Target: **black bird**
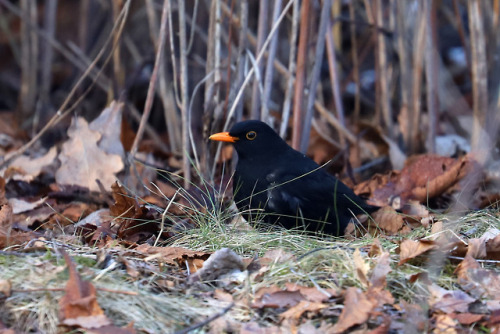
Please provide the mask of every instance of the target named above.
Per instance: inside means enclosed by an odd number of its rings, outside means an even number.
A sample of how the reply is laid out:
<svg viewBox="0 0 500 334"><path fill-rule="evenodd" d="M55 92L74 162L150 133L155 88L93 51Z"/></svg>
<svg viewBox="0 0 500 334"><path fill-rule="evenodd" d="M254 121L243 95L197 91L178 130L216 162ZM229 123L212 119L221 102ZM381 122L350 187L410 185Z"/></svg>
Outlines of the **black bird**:
<svg viewBox="0 0 500 334"><path fill-rule="evenodd" d="M217 141L229 142L233 144L238 154L238 160L233 182L234 199L239 210L249 222L260 216L264 222L273 224L278 223L287 228L300 227L310 231L321 232L338 236L342 235L351 217L358 214L372 212L379 208L368 204L343 183L333 176L325 171L312 160L289 146L271 127L261 121L252 120L236 123L229 132L222 132L211 135L209 139Z"/></svg>

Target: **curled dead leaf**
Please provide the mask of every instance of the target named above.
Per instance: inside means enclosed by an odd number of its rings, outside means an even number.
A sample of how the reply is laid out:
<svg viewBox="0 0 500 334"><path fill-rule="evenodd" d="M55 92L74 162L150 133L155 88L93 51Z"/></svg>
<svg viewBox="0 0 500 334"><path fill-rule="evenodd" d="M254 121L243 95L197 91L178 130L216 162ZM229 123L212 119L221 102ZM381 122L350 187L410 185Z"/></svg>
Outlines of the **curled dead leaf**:
<svg viewBox="0 0 500 334"><path fill-rule="evenodd" d="M433 249L438 248L434 241L424 240L420 240L416 241L407 239L403 241L400 245L399 249L400 253L400 260L398 264L401 265L412 259Z"/></svg>

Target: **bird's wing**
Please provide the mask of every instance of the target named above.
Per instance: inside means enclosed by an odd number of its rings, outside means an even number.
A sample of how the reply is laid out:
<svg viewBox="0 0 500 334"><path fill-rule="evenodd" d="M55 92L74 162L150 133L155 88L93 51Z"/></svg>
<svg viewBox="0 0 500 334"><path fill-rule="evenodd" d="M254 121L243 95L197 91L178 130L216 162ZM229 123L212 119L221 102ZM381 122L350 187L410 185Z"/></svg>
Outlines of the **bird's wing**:
<svg viewBox="0 0 500 334"><path fill-rule="evenodd" d="M296 214L299 208L303 210L307 208L327 207L336 208L343 212L348 212L349 209L356 214L361 213L365 203L360 201L359 197L348 187L336 178L322 170L317 170L313 172L296 173L289 169L280 173L274 173L268 174L267 179L269 183L268 198L268 205L271 210L282 211L286 208L291 214Z"/></svg>

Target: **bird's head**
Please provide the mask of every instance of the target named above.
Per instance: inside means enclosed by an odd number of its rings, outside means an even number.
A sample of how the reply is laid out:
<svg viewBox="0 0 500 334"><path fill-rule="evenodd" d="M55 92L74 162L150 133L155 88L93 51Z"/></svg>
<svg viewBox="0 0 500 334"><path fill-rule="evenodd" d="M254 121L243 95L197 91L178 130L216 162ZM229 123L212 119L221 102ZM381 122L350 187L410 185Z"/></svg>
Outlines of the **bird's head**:
<svg viewBox="0 0 500 334"><path fill-rule="evenodd" d="M233 144L238 154L239 158L245 158L250 156L268 158L274 155L289 149L289 147L273 129L265 123L257 120L250 120L237 123L231 128L229 132L222 132L214 134L209 137L210 140L229 142Z"/></svg>

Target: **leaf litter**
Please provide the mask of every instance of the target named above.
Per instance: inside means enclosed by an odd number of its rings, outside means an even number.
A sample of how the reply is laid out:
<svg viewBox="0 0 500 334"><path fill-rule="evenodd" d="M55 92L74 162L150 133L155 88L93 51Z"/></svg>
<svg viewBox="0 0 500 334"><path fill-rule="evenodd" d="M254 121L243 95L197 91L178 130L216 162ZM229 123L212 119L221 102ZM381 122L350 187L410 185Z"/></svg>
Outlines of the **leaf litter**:
<svg viewBox="0 0 500 334"><path fill-rule="evenodd" d="M37 156L21 156L2 172L0 194L0 326L19 331L37 330L49 333L74 329L98 333L171 332L193 327L215 332L317 332L340 333L354 330L379 332L402 331L409 326L419 331L463 330L471 326L498 328L500 321L500 284L498 266L500 259L499 209L475 211L457 218L427 207L427 200L460 191L463 177L474 165L471 157L456 159L427 155L411 158L401 170L379 175L355 187L358 193L368 195L374 204L384 205L382 209L352 227L352 232L343 239L307 234L299 230L284 230L268 226L253 227L242 221L230 203L231 193L225 179L211 186L203 180L194 181L189 190L179 186L182 181L177 174L165 173L161 179L154 169L136 161L138 183L146 181L140 195L119 182L123 164L124 153L120 138L121 104L114 102L90 126L83 118L74 118L68 132L68 138L59 151L54 148ZM29 192L21 194L18 188L33 185ZM452 219L459 228L449 228ZM53 180L48 185L41 180Z"/></svg>

